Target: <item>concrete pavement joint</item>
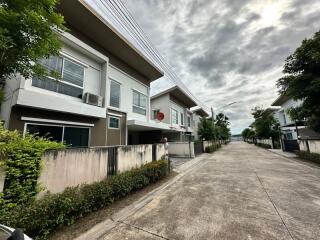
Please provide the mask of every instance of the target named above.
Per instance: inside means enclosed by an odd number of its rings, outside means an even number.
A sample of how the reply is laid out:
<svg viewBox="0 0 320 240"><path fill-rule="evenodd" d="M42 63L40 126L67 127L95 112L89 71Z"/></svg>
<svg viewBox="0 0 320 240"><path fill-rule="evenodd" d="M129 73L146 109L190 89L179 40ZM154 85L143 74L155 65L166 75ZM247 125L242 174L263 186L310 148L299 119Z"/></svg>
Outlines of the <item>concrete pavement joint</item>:
<svg viewBox="0 0 320 240"><path fill-rule="evenodd" d="M158 234L144 229L134 225L121 221L118 221L118 223L122 223L123 224L139 230L150 234L163 239L169 240L171 239L162 236Z"/></svg>
<svg viewBox="0 0 320 240"><path fill-rule="evenodd" d="M175 183L187 174L197 167L206 164L206 162L201 162L203 159L203 157L199 157L199 158L182 165L186 165L178 175L165 185L161 186L147 194L146 195L124 209L102 222L96 225L92 228L83 234L76 238L77 240L94 239L100 239L108 234L108 232L117 226L117 223L129 217L145 206L150 202L157 196L166 189Z"/></svg>
<svg viewBox="0 0 320 240"><path fill-rule="evenodd" d="M269 194L264 186L262 181L258 175L256 171L254 171L257 178L260 184L267 196L269 200L273 206L277 214L281 220L285 228L290 236L292 240L294 240L294 239L291 233L283 219L276 206L276 205Z"/></svg>

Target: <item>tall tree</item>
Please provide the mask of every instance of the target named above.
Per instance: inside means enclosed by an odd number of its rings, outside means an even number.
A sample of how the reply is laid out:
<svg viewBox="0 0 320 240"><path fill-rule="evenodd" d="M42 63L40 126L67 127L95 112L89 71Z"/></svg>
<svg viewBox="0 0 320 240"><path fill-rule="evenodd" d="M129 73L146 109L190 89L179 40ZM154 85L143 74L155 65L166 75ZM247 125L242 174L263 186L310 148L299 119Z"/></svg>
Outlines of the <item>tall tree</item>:
<svg viewBox="0 0 320 240"><path fill-rule="evenodd" d="M245 128L242 132L242 136L244 140L250 139L254 137L255 135L255 134L254 130L249 128Z"/></svg>
<svg viewBox="0 0 320 240"><path fill-rule="evenodd" d="M273 139L277 139L279 134L279 125L278 121L274 118L272 111L269 109L265 110L259 107L255 107L253 110L252 114L255 120L254 121L251 125L255 130L256 137L261 138L268 138L272 137Z"/></svg>
<svg viewBox="0 0 320 240"><path fill-rule="evenodd" d="M18 73L25 77L29 77L35 74L41 75L46 74L43 68L37 63L39 59L53 55L57 55L61 47L61 43L56 33L58 29L65 30L63 16L56 12L56 6L59 0L0 0L0 81L4 81L8 77L13 74Z"/></svg>
<svg viewBox="0 0 320 240"><path fill-rule="evenodd" d="M312 38L303 40L301 46L296 49L295 52L286 59L283 71L286 75L278 80L277 85L281 94L284 94L296 100L303 100L303 104L299 107L291 109L289 113L294 120L300 121L306 118L308 125L316 131L320 132L320 32L316 32Z"/></svg>
<svg viewBox="0 0 320 240"><path fill-rule="evenodd" d="M202 118L201 119L198 126L198 133L201 138L202 139L209 140L213 140L215 138L214 127L213 123L212 122L210 119Z"/></svg>
<svg viewBox="0 0 320 240"><path fill-rule="evenodd" d="M229 125L230 124L228 120L229 120L227 116L226 116L222 113L218 113L220 114L217 114L215 122L215 126L216 136L220 139L226 140L230 138L231 134L230 130Z"/></svg>

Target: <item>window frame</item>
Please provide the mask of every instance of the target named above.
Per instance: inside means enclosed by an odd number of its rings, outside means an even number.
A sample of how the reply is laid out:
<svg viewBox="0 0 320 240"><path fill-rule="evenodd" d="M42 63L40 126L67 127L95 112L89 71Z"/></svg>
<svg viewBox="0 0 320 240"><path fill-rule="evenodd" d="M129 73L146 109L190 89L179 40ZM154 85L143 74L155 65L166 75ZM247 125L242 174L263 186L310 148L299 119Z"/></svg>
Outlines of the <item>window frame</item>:
<svg viewBox="0 0 320 240"><path fill-rule="evenodd" d="M65 129L66 127L75 128L85 128L89 130L88 135L88 147L90 146L91 138L91 127L84 126L70 125L66 125L60 124L62 125L56 124L52 124L40 123L26 122L24 123L23 138L27 132L27 125L33 125L48 126L57 127L61 127L62 129L61 143L64 143L64 137ZM76 146L75 148L77 148Z"/></svg>
<svg viewBox="0 0 320 240"><path fill-rule="evenodd" d="M157 120L157 115L160 111L160 109L152 109L152 118L153 120ZM154 114L157 113L156 115Z"/></svg>
<svg viewBox="0 0 320 240"><path fill-rule="evenodd" d="M139 91L138 91L134 89L132 89L132 112L138 114L145 116L147 116L148 98L148 96ZM146 99L146 104L145 108L134 104L134 93L138 93L139 95L139 104L140 102L140 97L141 95L145 97ZM139 113L134 111L134 107L141 109L145 111L145 114Z"/></svg>
<svg viewBox="0 0 320 240"><path fill-rule="evenodd" d="M83 64L75 59L66 55L66 54L61 53L57 56L53 56L62 59L61 69L59 69L59 73L61 76L61 78L55 78L49 75L44 76L44 77L70 86L75 87L82 90L82 97L84 93L84 85L86 76L86 72L85 70L88 66L84 64ZM63 73L65 62L65 60L72 62L74 64L79 66L83 68L83 77L82 86L77 85L63 80ZM71 95L58 92L56 87L56 91L53 91L48 89L35 86L32 83L33 77L31 80L31 86L37 88L39 88L46 91L52 92L79 99L80 98ZM46 70L47 70L47 68L43 66Z"/></svg>
<svg viewBox="0 0 320 240"><path fill-rule="evenodd" d="M122 84L118 81L112 78L110 78L110 85L109 100L109 106L115 108L120 109L121 107L121 86ZM113 82L119 85L119 107L112 106L111 103L111 86L112 82Z"/></svg>
<svg viewBox="0 0 320 240"><path fill-rule="evenodd" d="M121 121L120 117L112 116L108 116L108 129L114 129L119 130L120 128L120 124L121 126L120 121ZM113 127L110 126L110 120L111 118L119 120L118 121L118 127L117 128Z"/></svg>
<svg viewBox="0 0 320 240"><path fill-rule="evenodd" d="M174 125L172 124L176 125L179 125L179 112L175 109L171 108L171 124ZM174 123L173 120L173 116L174 114L172 113L175 113L175 117L176 121Z"/></svg>
<svg viewBox="0 0 320 240"><path fill-rule="evenodd" d="M190 127L191 127L191 117L189 114L187 117L187 126Z"/></svg>
<svg viewBox="0 0 320 240"><path fill-rule="evenodd" d="M181 126L184 126L184 113L181 113L180 111L180 118L181 116L180 122Z"/></svg>

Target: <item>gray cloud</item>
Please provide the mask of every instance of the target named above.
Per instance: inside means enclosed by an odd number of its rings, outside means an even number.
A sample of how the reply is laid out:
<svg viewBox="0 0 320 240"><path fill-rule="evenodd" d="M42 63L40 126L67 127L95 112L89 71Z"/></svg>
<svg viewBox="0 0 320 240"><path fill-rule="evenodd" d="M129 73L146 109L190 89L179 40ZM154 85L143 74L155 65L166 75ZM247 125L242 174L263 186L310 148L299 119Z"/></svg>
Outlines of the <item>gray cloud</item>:
<svg viewBox="0 0 320 240"><path fill-rule="evenodd" d="M237 104L232 108L224 110L229 114L233 133L238 133L252 121L250 110L256 105L262 105L266 107L272 102L277 95L277 90L275 84L276 80L280 77L285 58L297 48L302 40L311 36L320 29L320 7L317 0L292 0L287 2L278 10L280 14L274 22L265 15L263 8L277 1L267 1L263 2L256 0L234 0L216 1L200 0L196 1L190 0L163 1L151 0L137 0L133 1L125 0L126 4L136 19L168 62L195 95L209 106L213 106L215 110L229 102L240 100L242 104ZM165 87L164 80L158 80L152 84L152 92L157 91Z"/></svg>

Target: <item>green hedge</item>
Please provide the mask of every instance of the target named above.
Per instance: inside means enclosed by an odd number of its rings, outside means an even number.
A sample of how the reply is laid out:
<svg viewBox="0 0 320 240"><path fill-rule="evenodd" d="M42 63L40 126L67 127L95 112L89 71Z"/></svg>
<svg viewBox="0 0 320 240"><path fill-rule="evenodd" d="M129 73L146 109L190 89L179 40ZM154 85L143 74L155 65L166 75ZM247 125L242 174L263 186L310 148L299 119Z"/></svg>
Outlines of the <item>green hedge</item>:
<svg viewBox="0 0 320 240"><path fill-rule="evenodd" d="M0 215L2 209L13 207L16 205L23 204L29 201L33 201L36 195L41 190L37 182L39 175L40 177L42 163L41 160L42 155L46 150L64 148L64 144L51 141L47 139L27 134L24 137L19 131L10 131L5 129L1 123L0 126L0 164L5 168L5 177L4 190L0 197Z"/></svg>
<svg viewBox="0 0 320 240"><path fill-rule="evenodd" d="M22 228L30 236L37 239L46 239L48 234L60 226L71 225L74 221L91 212L101 208L107 206L117 200L126 196L132 192L141 189L151 183L156 182L166 176L168 172L168 164L166 160L161 160L146 164L140 168L136 169L113 176L96 183L67 188L63 193L53 194L48 193L40 199L27 204L17 206L9 211L3 213L0 217L0 223L10 226Z"/></svg>
<svg viewBox="0 0 320 240"><path fill-rule="evenodd" d="M207 153L211 153L215 151L216 150L222 146L219 144L215 144L217 145L208 146L205 148L205 152Z"/></svg>
<svg viewBox="0 0 320 240"><path fill-rule="evenodd" d="M302 159L314 162L320 164L320 154L316 153L310 153L307 151L296 151L296 154Z"/></svg>
<svg viewBox="0 0 320 240"><path fill-rule="evenodd" d="M256 146L263 147L261 148L271 149L271 145L262 143L256 143Z"/></svg>

